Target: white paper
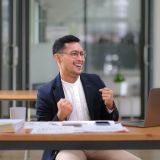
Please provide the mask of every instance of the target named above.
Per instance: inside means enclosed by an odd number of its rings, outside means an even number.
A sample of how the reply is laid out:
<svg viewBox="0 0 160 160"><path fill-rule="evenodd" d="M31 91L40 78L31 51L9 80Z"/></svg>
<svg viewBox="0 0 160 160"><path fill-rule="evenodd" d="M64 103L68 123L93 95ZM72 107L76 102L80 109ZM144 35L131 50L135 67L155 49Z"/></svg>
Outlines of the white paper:
<svg viewBox="0 0 160 160"><path fill-rule="evenodd" d="M11 132L16 132L21 128L24 126L24 120L22 119L0 119L0 133Z"/></svg>
<svg viewBox="0 0 160 160"><path fill-rule="evenodd" d="M122 126L121 123L116 123L113 121L109 121L108 120L109 124L104 124L106 123L100 124L96 124L96 122L94 121L65 121L61 122L27 122L27 125L26 123L25 128L29 128L29 126L32 130L31 134L60 134L73 133L98 132L113 132L128 131L126 127Z"/></svg>

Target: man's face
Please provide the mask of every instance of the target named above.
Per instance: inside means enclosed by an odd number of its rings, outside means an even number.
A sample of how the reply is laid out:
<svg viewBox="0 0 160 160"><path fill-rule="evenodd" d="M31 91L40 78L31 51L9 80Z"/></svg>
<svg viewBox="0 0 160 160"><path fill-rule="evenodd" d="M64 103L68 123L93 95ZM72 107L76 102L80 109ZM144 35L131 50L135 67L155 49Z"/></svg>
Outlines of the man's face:
<svg viewBox="0 0 160 160"><path fill-rule="evenodd" d="M59 55L59 63L60 71L63 75L68 76L76 77L79 76L83 69L83 66L85 59L84 51L80 44L81 43L76 42L72 42L74 43L66 43L64 48Z"/></svg>

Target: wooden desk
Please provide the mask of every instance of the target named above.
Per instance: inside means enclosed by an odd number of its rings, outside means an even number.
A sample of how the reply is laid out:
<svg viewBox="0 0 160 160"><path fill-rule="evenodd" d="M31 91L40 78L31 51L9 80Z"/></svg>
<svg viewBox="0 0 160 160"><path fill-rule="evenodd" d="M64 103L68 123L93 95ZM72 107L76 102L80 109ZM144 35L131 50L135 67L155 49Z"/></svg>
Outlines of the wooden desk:
<svg viewBox="0 0 160 160"><path fill-rule="evenodd" d="M24 100L35 101L37 97L37 91L33 90L14 90L16 91L12 90L0 90L0 100Z"/></svg>
<svg viewBox="0 0 160 160"><path fill-rule="evenodd" d="M37 91L35 90L0 90L0 101L5 100L12 101L16 100L25 101L35 101L37 97ZM27 119L30 120L30 116L28 110L28 106L26 106L27 112Z"/></svg>
<svg viewBox="0 0 160 160"><path fill-rule="evenodd" d="M10 134L0 134L0 149L5 149L9 150L13 149L20 149L18 150L25 149L160 149L160 127L142 128L128 127L129 131L130 132L108 133L87 133L65 134L42 134L44 135L25 133L23 130L17 133L13 134L9 133Z"/></svg>

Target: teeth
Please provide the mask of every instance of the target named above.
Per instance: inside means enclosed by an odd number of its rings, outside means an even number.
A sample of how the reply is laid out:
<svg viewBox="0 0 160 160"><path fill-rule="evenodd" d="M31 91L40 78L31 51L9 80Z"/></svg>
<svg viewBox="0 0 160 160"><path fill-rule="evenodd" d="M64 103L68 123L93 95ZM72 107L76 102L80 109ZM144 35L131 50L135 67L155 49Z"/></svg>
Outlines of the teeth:
<svg viewBox="0 0 160 160"><path fill-rule="evenodd" d="M83 65L76 65L77 67L81 67Z"/></svg>

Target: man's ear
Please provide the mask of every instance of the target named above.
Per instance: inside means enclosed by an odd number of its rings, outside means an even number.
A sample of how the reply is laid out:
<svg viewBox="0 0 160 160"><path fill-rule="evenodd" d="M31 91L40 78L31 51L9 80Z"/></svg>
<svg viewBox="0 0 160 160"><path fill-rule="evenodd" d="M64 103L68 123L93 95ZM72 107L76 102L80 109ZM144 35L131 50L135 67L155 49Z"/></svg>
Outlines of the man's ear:
<svg viewBox="0 0 160 160"><path fill-rule="evenodd" d="M60 61L60 55L58 54L54 54L53 57L56 61L58 63L60 63L61 59Z"/></svg>

